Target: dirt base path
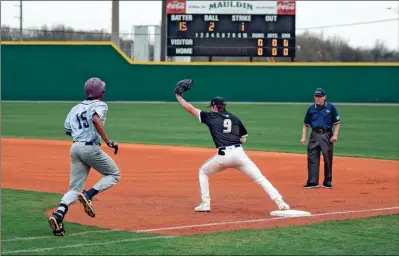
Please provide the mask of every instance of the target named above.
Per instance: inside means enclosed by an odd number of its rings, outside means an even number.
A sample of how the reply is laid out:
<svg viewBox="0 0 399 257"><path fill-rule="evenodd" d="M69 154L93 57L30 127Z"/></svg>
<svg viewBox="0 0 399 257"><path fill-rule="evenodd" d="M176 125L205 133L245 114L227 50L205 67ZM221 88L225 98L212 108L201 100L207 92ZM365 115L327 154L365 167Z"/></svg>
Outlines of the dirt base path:
<svg viewBox="0 0 399 257"><path fill-rule="evenodd" d="M212 149L120 144L120 154L113 156L109 147L103 146L104 150L113 157L121 169L121 182L115 187L99 195L94 203L97 215L94 219L87 217L80 204L72 205L66 219L68 221L111 229L137 230L171 235L194 234L249 228L263 228L304 224L332 220L362 217L385 214L398 213L398 175L399 161L393 161L338 157L334 158L333 190L323 189L302 189L307 177L306 156L297 154L285 154L248 151L248 154L293 208L310 212L316 216L303 218L277 219L268 214L277 208L260 187L244 175L234 170L228 170L210 177L212 204L212 213L194 213L193 208L200 203L198 180L198 168L216 152ZM69 150L71 142L27 139L2 139L2 187L24 190L64 193L68 190L69 180ZM98 172L92 171L86 185L86 190L100 178Z"/></svg>

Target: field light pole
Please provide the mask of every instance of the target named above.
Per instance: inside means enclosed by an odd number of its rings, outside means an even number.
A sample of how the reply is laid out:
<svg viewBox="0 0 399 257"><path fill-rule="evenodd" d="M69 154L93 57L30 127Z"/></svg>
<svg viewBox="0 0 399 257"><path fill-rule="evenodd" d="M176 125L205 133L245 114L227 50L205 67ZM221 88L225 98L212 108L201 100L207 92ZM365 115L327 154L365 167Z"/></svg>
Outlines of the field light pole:
<svg viewBox="0 0 399 257"><path fill-rule="evenodd" d="M23 39L23 23L22 25L23 21L23 1L21 0L20 3L20 41L24 40Z"/></svg>
<svg viewBox="0 0 399 257"><path fill-rule="evenodd" d="M19 35L20 33L19 37L20 41L23 41L23 2L24 1L20 0L20 4L18 5L14 5L19 8L19 16L16 16L14 17L19 19Z"/></svg>

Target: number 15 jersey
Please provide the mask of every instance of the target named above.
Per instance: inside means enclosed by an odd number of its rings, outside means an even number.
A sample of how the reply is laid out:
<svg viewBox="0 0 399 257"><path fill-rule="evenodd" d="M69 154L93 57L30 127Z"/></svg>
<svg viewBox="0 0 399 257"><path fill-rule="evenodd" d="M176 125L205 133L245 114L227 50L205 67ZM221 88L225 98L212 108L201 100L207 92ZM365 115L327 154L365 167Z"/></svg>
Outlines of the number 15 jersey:
<svg viewBox="0 0 399 257"><path fill-rule="evenodd" d="M200 111L199 118L200 122L206 124L208 127L215 145L217 148L222 147L229 146L237 144L241 144L240 139L243 136L247 136L247 131L246 129L238 117L233 114L226 111L218 112L206 112Z"/></svg>
<svg viewBox="0 0 399 257"><path fill-rule="evenodd" d="M91 142L100 143L101 138L94 126L93 121L93 116L95 112L104 123L108 109L108 105L103 102L99 100L86 100L76 105L71 109L66 118L64 125L65 130L71 132L71 134L73 141L86 142Z"/></svg>

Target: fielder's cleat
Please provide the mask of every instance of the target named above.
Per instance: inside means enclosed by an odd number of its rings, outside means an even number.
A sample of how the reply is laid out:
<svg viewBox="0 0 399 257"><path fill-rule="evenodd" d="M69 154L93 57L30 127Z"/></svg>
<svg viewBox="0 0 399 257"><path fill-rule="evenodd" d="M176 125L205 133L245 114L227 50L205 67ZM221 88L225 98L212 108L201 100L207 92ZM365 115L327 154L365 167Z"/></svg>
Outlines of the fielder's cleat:
<svg viewBox="0 0 399 257"><path fill-rule="evenodd" d="M62 215L58 213L54 212L48 219L48 222L53 231L53 234L56 236L65 236L65 232L64 227L62 221Z"/></svg>
<svg viewBox="0 0 399 257"><path fill-rule="evenodd" d="M318 188L319 186L320 185L316 184L310 183L312 184L307 184L302 187L308 189L314 188Z"/></svg>
<svg viewBox="0 0 399 257"><path fill-rule="evenodd" d="M210 212L211 208L210 209L210 204L202 203L194 209L196 210L194 211L199 212Z"/></svg>
<svg viewBox="0 0 399 257"><path fill-rule="evenodd" d="M92 201L87 195L85 191L81 192L83 193L79 193L78 198L78 199L82 204L86 213L91 217L95 217L95 214L94 209L92 205Z"/></svg>
<svg viewBox="0 0 399 257"><path fill-rule="evenodd" d="M283 199L279 199L275 201L276 204L280 210L288 210L290 209L289 205L282 200Z"/></svg>
<svg viewBox="0 0 399 257"><path fill-rule="evenodd" d="M323 188L332 189L333 189L333 186L331 184L327 183L323 183Z"/></svg>

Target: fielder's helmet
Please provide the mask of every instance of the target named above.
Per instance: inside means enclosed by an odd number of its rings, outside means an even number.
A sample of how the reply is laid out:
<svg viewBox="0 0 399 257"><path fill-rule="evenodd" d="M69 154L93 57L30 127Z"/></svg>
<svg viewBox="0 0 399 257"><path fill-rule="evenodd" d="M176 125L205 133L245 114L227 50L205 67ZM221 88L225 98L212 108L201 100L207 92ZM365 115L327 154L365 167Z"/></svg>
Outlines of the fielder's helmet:
<svg viewBox="0 0 399 257"><path fill-rule="evenodd" d="M103 97L105 93L105 87L106 83L102 81L101 80L101 79L95 77L87 80L85 84L84 89L86 99L98 99L102 100Z"/></svg>

